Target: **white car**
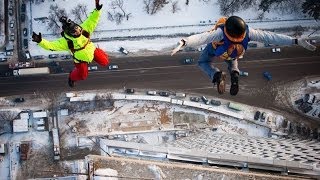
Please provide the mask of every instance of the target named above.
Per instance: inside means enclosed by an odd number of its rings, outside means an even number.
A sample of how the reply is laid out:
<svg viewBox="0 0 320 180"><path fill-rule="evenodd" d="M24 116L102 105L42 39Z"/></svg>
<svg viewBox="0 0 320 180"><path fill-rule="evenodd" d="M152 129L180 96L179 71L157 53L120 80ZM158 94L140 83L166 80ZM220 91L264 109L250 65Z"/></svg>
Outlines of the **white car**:
<svg viewBox="0 0 320 180"><path fill-rule="evenodd" d="M129 52L124 48L122 47L120 47L119 51L126 55L128 55Z"/></svg>
<svg viewBox="0 0 320 180"><path fill-rule="evenodd" d="M155 91L147 91L147 94L150 95L157 95L157 92Z"/></svg>
<svg viewBox="0 0 320 180"><path fill-rule="evenodd" d="M276 52L280 53L281 51L281 49L279 48L272 48L272 52L274 53L278 53Z"/></svg>
<svg viewBox="0 0 320 180"><path fill-rule="evenodd" d="M117 70L119 68L118 65L109 65L108 69L111 70Z"/></svg>
<svg viewBox="0 0 320 180"><path fill-rule="evenodd" d="M91 71L99 70L98 69L98 67L96 66L88 66L88 70Z"/></svg>

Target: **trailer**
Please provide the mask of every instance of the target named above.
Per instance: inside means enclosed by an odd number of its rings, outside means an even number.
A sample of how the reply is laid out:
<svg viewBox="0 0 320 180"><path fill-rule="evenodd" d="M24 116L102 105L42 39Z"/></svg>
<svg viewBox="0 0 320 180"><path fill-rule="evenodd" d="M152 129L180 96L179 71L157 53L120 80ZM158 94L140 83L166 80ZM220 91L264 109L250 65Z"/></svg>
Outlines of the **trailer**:
<svg viewBox="0 0 320 180"><path fill-rule="evenodd" d="M50 74L50 71L48 67L42 67L38 68L29 68L21 69L13 70L13 75L16 76L21 76L36 75L43 75Z"/></svg>

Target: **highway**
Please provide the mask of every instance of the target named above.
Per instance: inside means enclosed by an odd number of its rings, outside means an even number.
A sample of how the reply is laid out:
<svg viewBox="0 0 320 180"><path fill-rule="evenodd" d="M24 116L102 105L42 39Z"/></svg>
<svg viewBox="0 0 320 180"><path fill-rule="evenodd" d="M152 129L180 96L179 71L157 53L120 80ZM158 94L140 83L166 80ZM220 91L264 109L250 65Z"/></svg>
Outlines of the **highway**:
<svg viewBox="0 0 320 180"><path fill-rule="evenodd" d="M202 95L215 96L219 98L228 99L255 106L269 108L283 112L287 112L292 115L293 111L290 110L290 106L285 100L281 103L275 103L276 93L276 88L284 90L288 83L314 76L320 76L320 52L319 47L315 52L311 52L299 47L282 47L280 53L271 53L271 48L255 49L250 49L243 59L239 60L239 69L249 72L249 77L240 77L240 90L238 95L234 97L229 94L230 75L227 76L227 92L223 95L219 95L216 89L205 75L197 66L197 64L189 65L185 65L180 62L185 58L190 56L198 60L199 52L181 52L174 56L135 57L117 58L110 57L111 63L119 65L119 70L111 71L106 68L99 67L99 71L90 72L87 81L79 81L74 89L69 88L67 84L68 73L56 74L48 76L12 77L0 77L0 96L4 96L24 94L30 94L41 91L52 91L63 92L72 90L115 89L132 88L148 90L166 90L172 92L182 92ZM71 61L60 61L60 65L68 72L74 67ZM273 79L269 82L261 75L265 71L269 71L272 75ZM227 66L223 61L219 61L214 64L226 72ZM7 69L1 65L0 70ZM46 66L46 64L42 64L39 66Z"/></svg>

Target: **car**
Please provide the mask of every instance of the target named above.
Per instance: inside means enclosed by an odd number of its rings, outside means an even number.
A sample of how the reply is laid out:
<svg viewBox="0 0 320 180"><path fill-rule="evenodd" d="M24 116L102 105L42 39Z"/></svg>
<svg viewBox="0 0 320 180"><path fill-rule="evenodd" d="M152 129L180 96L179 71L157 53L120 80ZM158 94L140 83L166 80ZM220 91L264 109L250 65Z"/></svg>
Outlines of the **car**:
<svg viewBox="0 0 320 180"><path fill-rule="evenodd" d="M242 76L246 76L244 77L248 76L248 72L244 71L240 71L239 75Z"/></svg>
<svg viewBox="0 0 320 180"><path fill-rule="evenodd" d="M14 28L14 24L15 22L16 21L12 20L10 22L10 28Z"/></svg>
<svg viewBox="0 0 320 180"><path fill-rule="evenodd" d="M13 32L12 34L11 32L9 40L12 41L16 40L15 39L15 36Z"/></svg>
<svg viewBox="0 0 320 180"><path fill-rule="evenodd" d="M187 58L183 60L183 64L193 64L194 63L194 59L192 58Z"/></svg>
<svg viewBox="0 0 320 180"><path fill-rule="evenodd" d="M266 117L266 113L264 112L261 113L261 117L260 121L263 122L265 121Z"/></svg>
<svg viewBox="0 0 320 180"><path fill-rule="evenodd" d="M169 95L169 93L165 91L160 91L159 94L161 96L168 97Z"/></svg>
<svg viewBox="0 0 320 180"><path fill-rule="evenodd" d="M21 14L20 18L21 22L24 22L25 20L25 14Z"/></svg>
<svg viewBox="0 0 320 180"><path fill-rule="evenodd" d="M221 105L221 101L217 100L213 100L213 99L210 101L212 105L219 106Z"/></svg>
<svg viewBox="0 0 320 180"><path fill-rule="evenodd" d="M266 71L264 73L263 71L263 75L268 81L272 80L272 77L270 73Z"/></svg>
<svg viewBox="0 0 320 180"><path fill-rule="evenodd" d="M62 59L69 59L73 58L73 56L69 54L68 55L64 55L66 56Z"/></svg>
<svg viewBox="0 0 320 180"><path fill-rule="evenodd" d="M16 99L15 97L14 102L18 103L21 103L25 101L25 99L21 97L17 98Z"/></svg>
<svg viewBox="0 0 320 180"><path fill-rule="evenodd" d="M320 80L316 80L314 81L310 81L311 84L316 84L320 82Z"/></svg>
<svg viewBox="0 0 320 180"><path fill-rule="evenodd" d="M27 49L28 47L28 39L24 39L23 42L24 48Z"/></svg>
<svg viewBox="0 0 320 180"><path fill-rule="evenodd" d="M135 90L131 88L127 88L129 89L126 89L126 93L129 94L134 94Z"/></svg>
<svg viewBox="0 0 320 180"><path fill-rule="evenodd" d="M147 94L150 95L156 95L158 93L155 91L147 91Z"/></svg>
<svg viewBox="0 0 320 180"><path fill-rule="evenodd" d="M37 60L44 59L44 55L35 55L37 56L33 56L33 59Z"/></svg>
<svg viewBox="0 0 320 180"><path fill-rule="evenodd" d="M186 94L184 93L177 93L174 95L178 98L182 98L186 97Z"/></svg>
<svg viewBox="0 0 320 180"><path fill-rule="evenodd" d="M31 55L29 51L25 51L25 55L27 60L30 60L31 59Z"/></svg>
<svg viewBox="0 0 320 180"><path fill-rule="evenodd" d="M200 98L198 97L190 97L190 101L197 102L201 101L200 100Z"/></svg>
<svg viewBox="0 0 320 180"><path fill-rule="evenodd" d="M4 62L8 60L8 58L4 57L2 58L0 58L0 62Z"/></svg>
<svg viewBox="0 0 320 180"><path fill-rule="evenodd" d="M319 110L315 109L312 114L312 116L316 116L318 112L318 111Z"/></svg>
<svg viewBox="0 0 320 180"><path fill-rule="evenodd" d="M13 51L6 51L6 56L13 56Z"/></svg>
<svg viewBox="0 0 320 180"><path fill-rule="evenodd" d="M109 65L108 69L111 70L117 70L119 68L118 65Z"/></svg>
<svg viewBox="0 0 320 180"><path fill-rule="evenodd" d="M304 102L302 98L300 99L299 99L293 102L297 105L300 105Z"/></svg>
<svg viewBox="0 0 320 180"><path fill-rule="evenodd" d="M280 53L281 51L281 49L279 48L272 48L272 52L275 53Z"/></svg>
<svg viewBox="0 0 320 180"><path fill-rule="evenodd" d="M88 70L91 71L99 70L98 69L98 67L96 66L88 66Z"/></svg>
<svg viewBox="0 0 320 180"><path fill-rule="evenodd" d="M16 152L19 153L20 151L20 143L17 143L16 146Z"/></svg>
<svg viewBox="0 0 320 180"><path fill-rule="evenodd" d="M26 4L22 4L21 7L21 12L24 13L26 12Z"/></svg>
<svg viewBox="0 0 320 180"><path fill-rule="evenodd" d="M254 116L254 120L258 120L260 118L261 112L260 111L256 111Z"/></svg>
<svg viewBox="0 0 320 180"><path fill-rule="evenodd" d="M10 11L8 12L11 17L13 14L13 9L11 5L8 10Z"/></svg>
<svg viewBox="0 0 320 180"><path fill-rule="evenodd" d="M304 98L304 102L311 104L313 104L316 100L316 96L312 94L305 94Z"/></svg>
<svg viewBox="0 0 320 180"><path fill-rule="evenodd" d="M26 36L28 35L28 31L27 28L24 28L23 31L23 35Z"/></svg>
<svg viewBox="0 0 320 180"><path fill-rule="evenodd" d="M207 105L209 105L210 102L209 101L205 96L201 96L202 101Z"/></svg>
<svg viewBox="0 0 320 180"><path fill-rule="evenodd" d="M126 55L128 55L129 52L124 48L122 47L120 47L119 51Z"/></svg>
<svg viewBox="0 0 320 180"><path fill-rule="evenodd" d="M47 56L51 59L54 59L59 57L59 55L57 54L49 54L49 56Z"/></svg>

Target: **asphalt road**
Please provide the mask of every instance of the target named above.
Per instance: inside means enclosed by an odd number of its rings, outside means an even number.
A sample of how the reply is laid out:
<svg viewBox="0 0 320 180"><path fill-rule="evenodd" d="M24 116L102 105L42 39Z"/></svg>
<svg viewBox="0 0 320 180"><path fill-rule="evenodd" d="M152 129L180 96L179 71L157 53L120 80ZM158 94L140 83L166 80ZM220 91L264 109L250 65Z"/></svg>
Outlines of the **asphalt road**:
<svg viewBox="0 0 320 180"><path fill-rule="evenodd" d="M104 67L99 67L99 71L90 72L88 79L77 83L75 89L70 89L67 84L67 80L68 74L64 73L47 76L13 77L0 77L0 96L4 96L26 94L42 91L56 91L61 92L73 90L113 89L132 88L151 90L166 90L172 92L182 92L212 96L240 102L250 105L269 108L287 113L296 117L301 120L306 118L300 115L296 116L287 102L275 103L275 88L297 80L312 76L320 76L320 53L319 46L316 52L311 52L299 47L285 47L281 49L281 53L271 53L270 48L258 49L253 49L248 51L243 59L239 60L239 65L240 69L249 72L249 77L241 77L240 82L240 92L236 97L229 94L230 75L227 76L227 92L223 95L219 95L216 89L205 75L196 65L184 65L180 62L187 57L192 57L198 60L199 52L186 53L182 52L174 56L137 57L117 58L110 57L111 63L119 65L119 70L111 71ZM68 72L73 68L73 64L69 61L61 61L60 64ZM269 71L272 75L273 79L269 82L261 75L265 71ZM227 65L224 62L218 61L213 63L226 72ZM0 66L0 70L6 68ZM45 63L39 66L46 66Z"/></svg>

